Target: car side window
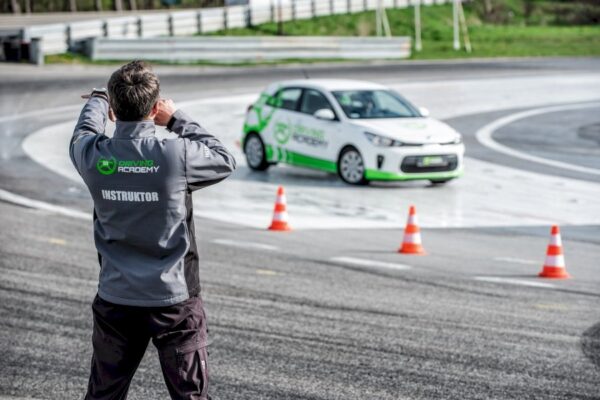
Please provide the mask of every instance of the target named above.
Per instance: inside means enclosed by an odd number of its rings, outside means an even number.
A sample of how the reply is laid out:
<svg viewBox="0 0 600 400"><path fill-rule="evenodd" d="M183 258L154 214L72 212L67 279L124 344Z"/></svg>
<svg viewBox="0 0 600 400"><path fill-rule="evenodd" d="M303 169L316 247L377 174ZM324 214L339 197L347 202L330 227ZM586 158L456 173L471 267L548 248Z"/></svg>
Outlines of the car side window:
<svg viewBox="0 0 600 400"><path fill-rule="evenodd" d="M302 102L300 109L301 112L306 113L312 115L317 111L321 109L329 109L335 113L331 105L327 99L323 94L316 90L310 89L306 89L302 98Z"/></svg>
<svg viewBox="0 0 600 400"><path fill-rule="evenodd" d="M302 93L302 89L298 88L287 88L281 90L267 101L267 104L273 107L281 108L294 111L297 111L298 107L298 103Z"/></svg>

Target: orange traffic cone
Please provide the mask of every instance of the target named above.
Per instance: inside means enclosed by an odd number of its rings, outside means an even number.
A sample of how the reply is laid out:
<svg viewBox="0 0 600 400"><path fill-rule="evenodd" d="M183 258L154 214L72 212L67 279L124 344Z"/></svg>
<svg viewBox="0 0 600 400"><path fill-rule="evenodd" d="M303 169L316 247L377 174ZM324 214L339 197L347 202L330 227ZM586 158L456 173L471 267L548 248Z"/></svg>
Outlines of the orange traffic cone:
<svg viewBox="0 0 600 400"><path fill-rule="evenodd" d="M400 253L407 254L411 254L424 255L425 252L422 246L420 231L415 206L410 206L408 219L404 234L403 242L401 248L397 251Z"/></svg>
<svg viewBox="0 0 600 400"><path fill-rule="evenodd" d="M279 186L276 199L273 216L272 225L267 229L277 231L287 231L292 230L288 223L288 215L286 207L286 198L284 188L281 186Z"/></svg>
<svg viewBox="0 0 600 400"><path fill-rule="evenodd" d="M544 278L565 279L571 278L570 277L566 270L562 247L562 242L559 227L554 225L551 230L551 235L550 242L547 248L546 259L542 270L539 274L539 276Z"/></svg>

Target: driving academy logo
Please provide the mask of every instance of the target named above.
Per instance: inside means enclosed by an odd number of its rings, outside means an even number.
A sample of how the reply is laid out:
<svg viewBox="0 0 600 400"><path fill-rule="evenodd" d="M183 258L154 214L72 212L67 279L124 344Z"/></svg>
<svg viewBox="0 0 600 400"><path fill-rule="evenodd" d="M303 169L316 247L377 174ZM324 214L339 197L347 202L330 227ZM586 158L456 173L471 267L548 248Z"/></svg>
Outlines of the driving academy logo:
<svg viewBox="0 0 600 400"><path fill-rule="evenodd" d="M99 173L103 175L111 175L115 173L137 174L158 173L160 166L154 165L154 160L118 160L113 157L109 159L101 157L96 164L96 167Z"/></svg>
<svg viewBox="0 0 600 400"><path fill-rule="evenodd" d="M103 175L111 175L115 173L117 168L117 160L113 157L109 159L106 159L101 157L98 161L96 165L97 170Z"/></svg>
<svg viewBox="0 0 600 400"><path fill-rule="evenodd" d="M280 122L276 122L274 132L275 139L276 139L278 143L282 145L287 143L289 141L291 134L291 129L290 124L288 124L278 121Z"/></svg>

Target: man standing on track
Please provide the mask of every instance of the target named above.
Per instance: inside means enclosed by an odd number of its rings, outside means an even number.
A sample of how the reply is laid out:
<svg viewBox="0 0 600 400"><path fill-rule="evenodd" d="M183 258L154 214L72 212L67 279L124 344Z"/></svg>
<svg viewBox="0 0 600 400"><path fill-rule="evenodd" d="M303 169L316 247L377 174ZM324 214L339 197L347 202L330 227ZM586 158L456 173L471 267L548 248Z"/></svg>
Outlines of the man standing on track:
<svg viewBox="0 0 600 400"><path fill-rule="evenodd" d="M86 184L94 201L94 235L100 266L98 293L92 305L94 321L91 372L86 400L109 399L126 399L130 383L151 338L158 351L163 375L172 399L208 399L207 331L199 280L199 258L195 238L191 192L222 181L235 170L235 160L222 143L182 112L176 109L172 101L159 99L159 79L145 63L135 60L114 72L108 83L108 89L94 89L82 111L70 144L70 155L74 165ZM155 137L155 125L165 126L179 138L160 140ZM104 135L108 116L117 122L113 139Z"/></svg>

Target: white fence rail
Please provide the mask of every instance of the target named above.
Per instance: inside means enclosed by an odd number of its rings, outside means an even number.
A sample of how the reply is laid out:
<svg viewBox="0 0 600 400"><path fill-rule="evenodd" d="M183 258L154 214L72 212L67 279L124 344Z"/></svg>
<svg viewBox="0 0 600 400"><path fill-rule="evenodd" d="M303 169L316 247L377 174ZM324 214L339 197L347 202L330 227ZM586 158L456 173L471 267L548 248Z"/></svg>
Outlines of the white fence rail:
<svg viewBox="0 0 600 400"><path fill-rule="evenodd" d="M411 40L407 37L388 38L366 37L268 37L164 37L148 39L120 39L98 38L91 39L88 48L90 57L94 60L120 60L143 59L157 61L180 62L206 61L228 63L304 59L345 59L362 60L385 59L400 59L409 57L411 50Z"/></svg>
<svg viewBox="0 0 600 400"><path fill-rule="evenodd" d="M35 39L34 50L42 54L32 54L31 59L43 62L43 55L62 53L78 47L78 42L97 37L117 39L136 38L151 38L165 36L186 36L214 32L220 30L241 27L247 27L267 22L285 21L346 13L353 13L372 10L377 7L378 0L282 0L281 13L278 7L278 0L272 0L270 5L261 5L235 6L163 13L144 14L137 16L129 16L115 17L99 20L34 26L23 28L20 33L21 39L27 41ZM447 3L453 0L383 0L384 7L393 8L402 8L407 7L418 1L426 5Z"/></svg>

